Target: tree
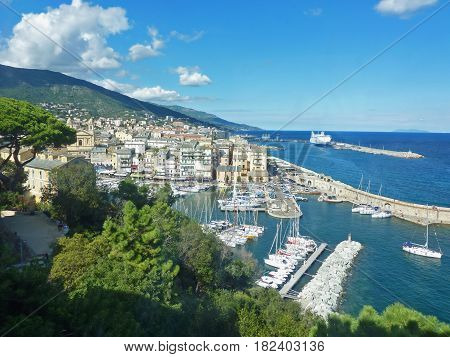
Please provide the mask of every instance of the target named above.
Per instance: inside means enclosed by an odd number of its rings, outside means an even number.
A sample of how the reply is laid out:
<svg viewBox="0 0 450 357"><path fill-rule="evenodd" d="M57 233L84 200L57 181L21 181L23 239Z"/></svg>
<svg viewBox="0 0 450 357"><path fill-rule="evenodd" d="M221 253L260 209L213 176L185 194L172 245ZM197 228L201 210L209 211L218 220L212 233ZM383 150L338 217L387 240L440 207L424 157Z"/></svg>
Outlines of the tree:
<svg viewBox="0 0 450 357"><path fill-rule="evenodd" d="M450 336L450 325L440 322L435 316L426 316L417 311L410 309L399 303L396 303L387 307L382 314L378 314L376 310L370 306L363 307L358 316L354 317L346 314L332 314L327 321L321 321L313 331L314 336L379 336L383 337L394 336L414 336L418 337L425 336Z"/></svg>
<svg viewBox="0 0 450 357"><path fill-rule="evenodd" d="M55 217L68 223L70 228L82 227L99 228L103 222L107 212L107 203L103 193L99 191L96 185L96 175L95 170L92 165L84 161L78 161L76 162L69 162L68 164L56 169L50 173L49 186L43 189L43 193L42 200L51 204Z"/></svg>
<svg viewBox="0 0 450 357"><path fill-rule="evenodd" d="M144 205L149 203L149 199L148 196L149 192L149 188L147 185L139 186L135 184L131 178L127 178L119 183L118 190L114 194L117 198L123 202L130 201L134 203L138 208L142 208Z"/></svg>
<svg viewBox="0 0 450 357"><path fill-rule="evenodd" d="M47 111L30 103L9 98L0 97L0 137L3 137L3 141L0 145L0 149L7 148L9 151L8 157L0 163L0 182L4 188L13 189L22 174L24 166L35 158L36 154L49 147L60 147L75 142L76 138L76 132L60 121ZM7 176L3 170L5 166L11 158L17 169L12 176ZM25 161L21 161L19 157L20 150L25 147L31 147L31 157Z"/></svg>
<svg viewBox="0 0 450 357"><path fill-rule="evenodd" d="M163 187L158 190L155 195L155 199L158 201L164 202L168 204L170 206L174 203L174 199L172 190L169 184L165 183Z"/></svg>
<svg viewBox="0 0 450 357"><path fill-rule="evenodd" d="M176 254L179 258L183 267L191 274L195 282L195 291L198 292L203 289L207 289L216 286L219 281L220 276L219 274L223 256L222 255L223 251L221 245L214 236L206 234L202 231L200 226L194 222L190 222L185 224L180 232L180 237L176 247Z"/></svg>
<svg viewBox="0 0 450 357"><path fill-rule="evenodd" d="M170 259L166 259L162 253L162 247L164 232L155 218L156 211L146 204L140 211L132 202L128 202L124 205L121 218L106 220L101 234L93 237L86 236L86 234L77 234L70 238L63 238L59 241L50 276L52 280L61 281L67 289L72 291L74 295L84 295L94 288L125 293L136 294L164 304L170 304L173 297L172 288L174 279L179 269Z"/></svg>

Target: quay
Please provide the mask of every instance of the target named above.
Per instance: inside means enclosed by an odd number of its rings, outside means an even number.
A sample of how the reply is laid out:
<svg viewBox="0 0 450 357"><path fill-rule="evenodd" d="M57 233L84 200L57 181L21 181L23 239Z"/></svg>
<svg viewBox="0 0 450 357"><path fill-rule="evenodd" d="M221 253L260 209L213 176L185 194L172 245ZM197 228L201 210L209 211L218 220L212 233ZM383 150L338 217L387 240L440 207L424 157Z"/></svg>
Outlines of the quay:
<svg viewBox="0 0 450 357"><path fill-rule="evenodd" d="M409 151L399 151L380 149L344 143L336 142L332 144L332 148L339 150L350 150L362 152L372 154L379 155L383 155L407 159L417 159L425 157L420 154Z"/></svg>
<svg viewBox="0 0 450 357"><path fill-rule="evenodd" d="M286 177L300 185L308 187L314 187L322 192L333 195L342 200L354 204L368 204L380 207L381 209L391 211L393 216L417 224L426 225L427 221L431 224L437 224L450 225L450 208L437 206L428 206L407 202L362 191L342 182L335 180L331 177L326 175L317 173L313 171L275 157L268 158L277 164L286 171Z"/></svg>
<svg viewBox="0 0 450 357"><path fill-rule="evenodd" d="M276 218L285 219L292 219L301 217L303 214L300 208L295 199L290 197L286 197L279 187L275 187L274 192L277 198L271 199L266 191L267 205L267 213L272 216Z"/></svg>
<svg viewBox="0 0 450 357"><path fill-rule="evenodd" d="M316 260L320 256L327 246L327 243L321 243L319 247L316 250L304 263L291 277L289 281L280 289L279 294L284 298L297 298L289 293L292 289L297 283L303 275L306 275L306 272L309 268Z"/></svg>

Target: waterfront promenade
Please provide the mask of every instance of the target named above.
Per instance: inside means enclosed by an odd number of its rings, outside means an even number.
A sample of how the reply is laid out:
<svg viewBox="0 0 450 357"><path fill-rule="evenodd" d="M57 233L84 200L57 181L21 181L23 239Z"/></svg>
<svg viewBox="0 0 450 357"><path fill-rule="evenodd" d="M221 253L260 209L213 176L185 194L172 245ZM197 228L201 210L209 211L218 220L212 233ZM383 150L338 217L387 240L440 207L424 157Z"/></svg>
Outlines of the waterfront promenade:
<svg viewBox="0 0 450 357"><path fill-rule="evenodd" d="M444 207L423 205L407 202L370 193L357 189L351 186L336 180L329 176L315 172L275 157L270 157L270 159L277 163L281 163L282 167L294 169L286 173L287 177L297 183L309 187L315 187L322 192L335 196L345 201L355 204L368 204L382 208L380 209L390 210L395 217L419 224L424 225L427 223L427 219L430 224L441 224L450 225L450 208Z"/></svg>

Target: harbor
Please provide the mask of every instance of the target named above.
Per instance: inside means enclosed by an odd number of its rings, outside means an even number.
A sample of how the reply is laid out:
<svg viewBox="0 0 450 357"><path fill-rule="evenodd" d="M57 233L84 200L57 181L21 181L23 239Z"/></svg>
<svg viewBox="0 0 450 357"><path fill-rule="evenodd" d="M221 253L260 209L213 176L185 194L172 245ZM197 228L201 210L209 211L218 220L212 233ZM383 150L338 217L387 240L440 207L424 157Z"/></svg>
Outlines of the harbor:
<svg viewBox="0 0 450 357"><path fill-rule="evenodd" d="M290 289L294 298L317 272L322 263L350 231L353 237L365 247L359 254L355 269L347 277L343 285L345 293L341 296L336 310L355 314L363 305L372 304L378 311L397 300L392 294L399 297L402 301L426 313L433 314L446 321L450 321L450 302L444 296L450 293L450 286L440 285L441 277L450 274L448 259L444 256L441 262L436 261L428 262L404 252L401 245L407 240L420 241L426 229L406 221L394 220L375 220L363 215L351 214L352 205L346 202L339 204L330 204L319 202L310 195L309 200L301 203L303 215L300 221L302 234L308 235L317 242L319 250L322 243L327 243L327 248L311 264L305 272ZM205 215L203 207L209 207L211 211L206 215L213 221L228 220L233 222L234 214L220 210L217 205L217 199L221 199L225 194L221 191L211 190L182 196L177 199L176 206L190 217L204 223ZM249 254L256 261L261 273L266 275L270 268L263 262L271 248L280 219L271 216L266 212L258 212L257 225L264 227L264 232L257 238L247 239L245 244L230 249L237 254ZM436 234L441 237L449 236L450 230L444 226L432 226L430 230L430 235ZM238 218L241 225L245 219L248 225L254 225L254 213L239 212ZM450 251L450 241L444 240L440 245L444 252ZM440 286L442 298L436 299L435 286ZM293 271L293 275L303 265L302 261ZM389 291L381 288L379 284L387 287ZM420 275L423 279L411 279ZM283 220L286 228L288 220ZM418 296L416 291L422 291Z"/></svg>
<svg viewBox="0 0 450 357"><path fill-rule="evenodd" d="M431 224L441 224L450 225L450 208L446 207L433 206L429 206L412 203L386 197L358 189L339 181L335 180L331 176L324 175L275 157L270 157L274 164L281 168L289 179L298 184L308 187L313 187L330 196L335 196L341 201L345 201L357 205L367 205L375 207L379 207L387 211L391 212L392 216L418 224L425 225L429 222Z"/></svg>
<svg viewBox="0 0 450 357"><path fill-rule="evenodd" d="M276 152L281 158L268 156L269 180L266 184L242 183L236 184L236 196L244 197L244 209L236 209L233 203L226 211L219 208L218 200L233 202L233 183L225 190L202 191L198 193L184 195L179 199L185 203L181 206L194 219L205 223L205 216L214 221L225 221L233 225L247 225L263 227L264 231L255 238L246 239L244 244L231 244L230 248L237 254L250 254L257 262L260 270L258 284L263 287L276 289L286 298L297 300L299 292L314 279L323 263L344 237L351 233L365 248L359 252L354 268L348 270L341 283L342 290L332 310L354 313L367 303L375 306L378 310L399 299L422 311L438 316L450 322L450 303L441 299L434 301L433 292L442 276L450 275L450 270L445 253L450 249L449 241L444 239L439 242L444 253L443 258L435 261L424 261L401 248L408 242L423 243L427 212L427 206L396 199L400 206L392 211L392 219L378 219L377 215L385 213L386 206L373 199L378 197L386 201L390 199L376 193L383 192L377 179L368 175L361 186L361 174L346 182L353 182L352 186L297 164L295 158L284 159L293 144L299 153L306 144L311 150L307 160L309 166L317 156L322 161L330 155L341 157L361 157L364 163L368 162L361 153L341 150L330 150L323 147L297 142L293 143L281 142L285 149ZM281 222L283 226L283 236L290 236L285 232L292 219L276 217L268 212L267 202L278 197L276 193L281 193L282 197L295 200L300 210L301 235L317 242L317 250L305 256L287 251L286 239L273 250L274 238ZM434 236L445 238L450 235L450 229L444 224L433 224L436 217L433 206L428 206L428 219L430 223L430 242L432 250L438 250ZM417 205L424 209L420 220L401 216L398 210L409 205ZM293 259L279 258L284 266L270 266L265 262L276 253L294 255L298 260L293 266ZM383 164L389 160L400 162L423 165L427 160L402 161L374 156L372 160ZM257 210L251 210L245 203L258 197L266 202ZM338 190L343 186L350 192L358 192L358 199L349 199ZM443 217L446 207L439 207L439 218ZM372 211L372 205L382 207L381 211ZM411 276L422 276L421 280L411 280ZM203 207L209 207L209 213L202 213ZM327 244L326 248L319 254L322 244ZM372 179L371 188L367 189L367 183ZM421 290L420 298L413 292Z"/></svg>

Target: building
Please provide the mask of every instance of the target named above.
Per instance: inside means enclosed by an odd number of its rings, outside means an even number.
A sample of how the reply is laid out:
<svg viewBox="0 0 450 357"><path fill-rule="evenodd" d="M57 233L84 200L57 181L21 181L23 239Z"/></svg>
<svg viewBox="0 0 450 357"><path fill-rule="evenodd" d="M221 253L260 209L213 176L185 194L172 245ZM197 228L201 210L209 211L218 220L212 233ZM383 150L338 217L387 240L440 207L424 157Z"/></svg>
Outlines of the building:
<svg viewBox="0 0 450 357"><path fill-rule="evenodd" d="M267 149L263 146L251 145L248 152L249 174L248 172L249 181L257 183L264 183L268 182L269 177L267 167Z"/></svg>
<svg viewBox="0 0 450 357"><path fill-rule="evenodd" d="M131 173L133 161L134 151L133 149L124 148L120 148L115 150L115 151L112 155L112 165L116 172L120 174L124 174Z"/></svg>
<svg viewBox="0 0 450 357"><path fill-rule="evenodd" d="M26 185L31 195L35 197L36 201L40 201L42 197L42 190L50 185L50 174L53 170L58 169L67 165L71 165L75 163L81 163L89 165L89 162L84 159L79 157L75 158L71 158L66 156L62 156L56 157L51 155L39 154L37 157L25 165L24 169L27 176L27 180Z"/></svg>
<svg viewBox="0 0 450 357"><path fill-rule="evenodd" d="M67 151L73 156L82 156L86 158L90 158L91 152L95 145L95 135L93 131L85 130L78 130L76 133L76 143L72 144L67 147Z"/></svg>
<svg viewBox="0 0 450 357"><path fill-rule="evenodd" d="M98 146L100 147L94 147L91 151L90 160L91 158L91 163L95 166L100 166L111 167L112 165L112 156L109 152L108 154L108 150L106 147L102 147Z"/></svg>
<svg viewBox="0 0 450 357"><path fill-rule="evenodd" d="M195 163L194 159L195 155L195 151L197 144L196 142L186 142L181 145L180 152L180 179L193 179L195 175Z"/></svg>
<svg viewBox="0 0 450 357"><path fill-rule="evenodd" d="M142 155L145 153L146 147L146 142L143 140L129 140L124 142L126 143L124 144L125 148L134 149L135 154L138 155Z"/></svg>
<svg viewBox="0 0 450 357"><path fill-rule="evenodd" d="M194 158L194 175L195 179L200 180L207 180L209 181L213 179L213 150L212 145L198 145L195 147Z"/></svg>
<svg viewBox="0 0 450 357"><path fill-rule="evenodd" d="M241 169L240 167L232 166L227 166L219 165L216 170L216 178L217 182L220 186L224 186L229 185L235 182L239 182L240 178L240 173Z"/></svg>

